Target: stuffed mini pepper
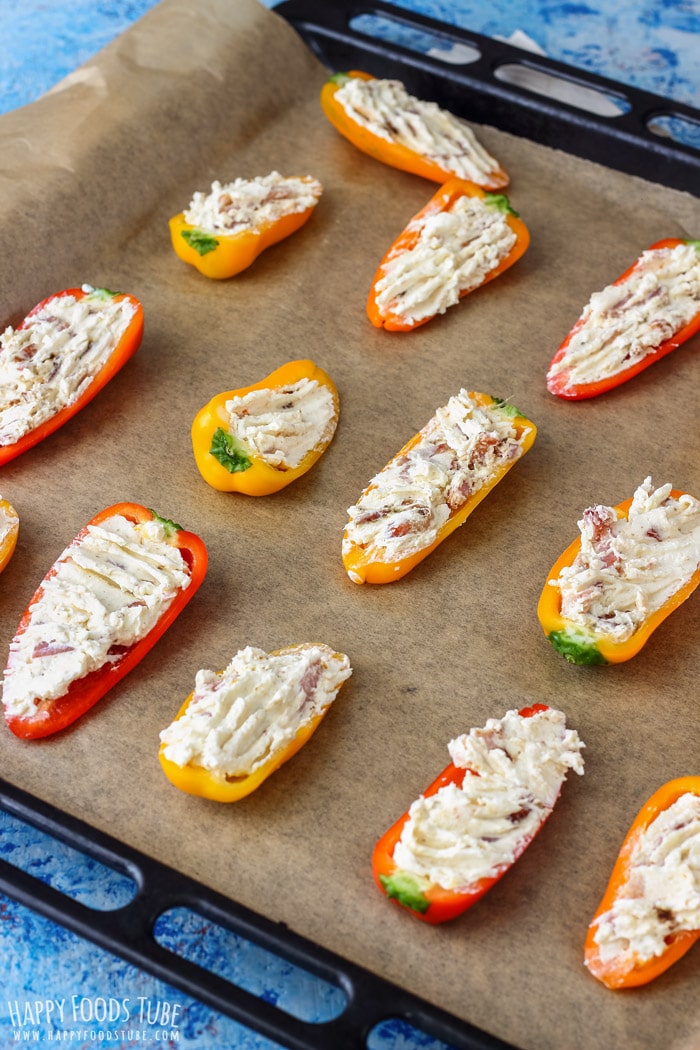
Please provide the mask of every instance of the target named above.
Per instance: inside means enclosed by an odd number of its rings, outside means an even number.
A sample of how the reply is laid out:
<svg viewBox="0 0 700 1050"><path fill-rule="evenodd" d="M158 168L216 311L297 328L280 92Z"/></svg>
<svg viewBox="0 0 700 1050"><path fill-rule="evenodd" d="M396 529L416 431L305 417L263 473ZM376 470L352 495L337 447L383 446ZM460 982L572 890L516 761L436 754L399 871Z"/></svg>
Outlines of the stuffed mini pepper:
<svg viewBox="0 0 700 1050"><path fill-rule="evenodd" d="M667 484L655 489L648 477L631 498L616 507L598 505L587 508L578 524L581 536L568 547L551 569L538 603L538 618L551 644L570 662L577 664L606 664L626 661L637 654L659 624L693 592L700 582L700 500Z"/></svg>
<svg viewBox="0 0 700 1050"><path fill-rule="evenodd" d="M575 731L566 728L565 715L540 703L519 711L511 710L501 719L489 719L483 728L473 729L448 744L452 762L397 822L381 838L373 851L372 866L377 887L389 898L423 920L434 925L455 917L475 903L504 875L537 834L552 811L569 769L583 774L582 742Z"/></svg>
<svg viewBox="0 0 700 1050"><path fill-rule="evenodd" d="M141 660L185 607L203 580L207 563L206 549L200 538L139 504L119 503L100 512L82 529L49 570L25 612L12 641L4 674L2 698L8 727L16 736L31 739L48 736L69 726L85 713Z"/></svg>
<svg viewBox="0 0 700 1050"><path fill-rule="evenodd" d="M222 802L234 802L248 795L302 747L319 725L344 682L352 673L348 657L322 644L305 643L269 653L250 646L238 652L222 673L202 669L196 676L195 687L171 725L161 732L160 762L168 779L184 792Z"/></svg>
<svg viewBox="0 0 700 1050"><path fill-rule="evenodd" d="M269 175L246 179L239 178L228 184L214 181L209 192L195 192L188 208L171 219L169 225L173 249L180 259L193 266L207 277L215 279L229 278L248 268L265 249L296 232L310 217L322 193L322 184L310 176L283 176L274 170Z"/></svg>
<svg viewBox="0 0 700 1050"><path fill-rule="evenodd" d="M497 160L491 156L465 122L432 102L421 100L409 94L403 84L396 80L376 78L358 71L331 75L321 90L321 106L325 115L337 130L360 150L385 164L443 183L452 177L468 180L486 189L500 189L508 184L509 178Z"/></svg>
<svg viewBox="0 0 700 1050"><path fill-rule="evenodd" d="M669 237L652 245L612 284L592 295L582 314L552 360L547 375L547 385L550 392L564 399L578 400L596 396L620 385L675 349L700 330L700 242Z"/></svg>
<svg viewBox="0 0 700 1050"><path fill-rule="evenodd" d="M399 579L426 557L452 532L463 523L481 501L533 444L536 434L535 425L512 406L487 394L462 390L439 409L423 429L416 434L371 481L349 513L350 518L343 535L342 546L343 565L354 583L388 583Z"/></svg>
<svg viewBox="0 0 700 1050"><path fill-rule="evenodd" d="M631 825L613 868L608 886L589 928L585 946L585 964L591 973L610 989L630 988L645 984L659 976L688 951L700 936L700 777L682 777L664 784L642 808Z"/></svg>
<svg viewBox="0 0 700 1050"><path fill-rule="evenodd" d="M426 323L433 317L444 312L472 291L496 277L519 259L529 245L529 231L513 209L505 195L487 192L463 180L453 179L441 187L424 208L413 218L382 260L375 275L367 306L368 316L374 325L392 331L410 331Z"/></svg>
<svg viewBox="0 0 700 1050"><path fill-rule="evenodd" d="M143 333L143 310L139 301L130 295L84 285L56 293L38 304L15 330L9 326L0 337L0 466L38 443L59 428L85 406L109 381L139 348Z"/></svg>
<svg viewBox="0 0 700 1050"><path fill-rule="evenodd" d="M330 377L311 360L299 360L285 364L262 380L250 386L218 394L197 414L192 426L192 442L196 464L203 478L215 489L259 496L279 491L304 474L315 464L332 440L339 419L339 400L336 388Z"/></svg>

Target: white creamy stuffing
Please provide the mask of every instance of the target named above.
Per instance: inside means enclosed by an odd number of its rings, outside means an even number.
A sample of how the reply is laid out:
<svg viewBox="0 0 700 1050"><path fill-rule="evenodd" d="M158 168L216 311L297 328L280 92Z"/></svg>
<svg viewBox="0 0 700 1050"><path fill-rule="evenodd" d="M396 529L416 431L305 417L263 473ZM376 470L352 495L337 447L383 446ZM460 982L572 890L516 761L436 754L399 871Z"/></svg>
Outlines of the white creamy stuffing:
<svg viewBox="0 0 700 1050"><path fill-rule="evenodd" d="M239 178L229 183L213 182L209 193L195 192L188 208L184 213L185 221L199 229L212 234L228 234L249 231L257 234L262 226L275 223L285 216L302 212L316 205L322 193L322 184L311 177L285 177L274 171L268 175L247 179Z"/></svg>
<svg viewBox="0 0 700 1050"><path fill-rule="evenodd" d="M700 253L691 244L682 244L675 247L645 251L626 280L622 283L610 285L592 295L584 310L562 358L550 366L547 379L553 380L564 374L567 386L596 382L629 368L691 321L700 309Z"/></svg>
<svg viewBox="0 0 700 1050"><path fill-rule="evenodd" d="M428 215L408 226L407 231L417 231L418 239L410 249L400 249L391 254L381 268L382 275L375 285L375 301L381 316L395 315L410 325L443 312L458 302L460 296L482 284L485 278L509 254L517 238L507 221L507 216L500 208L488 205L480 197L459 196L449 209Z"/></svg>
<svg viewBox="0 0 700 1050"><path fill-rule="evenodd" d="M449 752L455 767L468 770L460 787L451 782L429 797L421 796L413 804L392 857L398 868L449 890L465 889L482 879L496 876L516 859L552 810L569 769L583 774L582 742L575 731L566 729L564 713L548 708L525 718L513 709L501 719L489 719L483 728L474 729L449 743Z"/></svg>
<svg viewBox="0 0 700 1050"><path fill-rule="evenodd" d="M658 815L636 841L629 857L629 873L623 895L617 898L610 909L596 919L594 937L602 963L615 959L617 967L628 970L663 954L668 946L666 939L675 932L700 930L700 796L689 792L680 796L673 804Z"/></svg>
<svg viewBox="0 0 700 1050"><path fill-rule="evenodd" d="M439 409L419 434L417 443L395 458L373 478L355 506L348 509L350 517L343 538L343 553L349 553L353 547L361 547L368 559L392 562L429 546L436 540L440 529L453 514L498 471L522 455L522 446L529 428L518 434L507 411L494 404L482 406L462 390Z"/></svg>
<svg viewBox="0 0 700 1050"><path fill-rule="evenodd" d="M269 654L257 648L247 647L237 653L223 673L206 670L197 672L193 696L184 713L160 734L165 758L181 767L192 764L224 777L244 777L253 773L291 743L301 728L327 710L342 684L352 673L348 657L320 644L303 644Z"/></svg>
<svg viewBox="0 0 700 1050"><path fill-rule="evenodd" d="M156 519L137 524L120 515L114 515L97 525L89 525L86 534L65 550L53 567L53 574L42 583L41 596L31 606L31 620L12 640L3 686L3 700L7 715L30 718L41 711L41 702L61 697L72 683L109 662L118 662L124 651L151 630L176 597L191 581L187 565L179 549L168 541L164 527Z"/></svg>
<svg viewBox="0 0 700 1050"><path fill-rule="evenodd" d="M499 164L481 144L466 123L434 103L420 100L409 94L400 81L376 78L368 80L350 76L335 93L334 97L352 120L378 137L405 147L433 162L454 176L468 180L482 186L506 184L502 176L494 180L500 170Z"/></svg>
<svg viewBox="0 0 700 1050"><path fill-rule="evenodd" d="M298 381L283 387L258 389L226 401L225 408L229 416L229 432L250 452L277 469L286 470L296 468L312 450L327 445L333 436L337 422L337 411L332 392L327 386L303 377Z"/></svg>
<svg viewBox="0 0 700 1050"><path fill-rule="evenodd" d="M581 531L581 548L571 566L563 568L557 580L551 581L561 592L561 613L564 618L586 630L606 635L618 643L629 638L645 619L662 607L669 597L689 581L700 565L700 501L689 495L672 498L670 483L655 489L649 476L636 491L626 519L618 519L612 507L596 506L586 509L578 524Z"/></svg>
<svg viewBox="0 0 700 1050"><path fill-rule="evenodd" d="M27 318L20 329L8 327L0 337L0 446L10 445L66 407L78 400L106 362L134 316L136 309L129 299L116 299L100 291L77 299L71 295L57 296L51 299L35 314ZM82 289L90 293L95 290L86 285Z"/></svg>

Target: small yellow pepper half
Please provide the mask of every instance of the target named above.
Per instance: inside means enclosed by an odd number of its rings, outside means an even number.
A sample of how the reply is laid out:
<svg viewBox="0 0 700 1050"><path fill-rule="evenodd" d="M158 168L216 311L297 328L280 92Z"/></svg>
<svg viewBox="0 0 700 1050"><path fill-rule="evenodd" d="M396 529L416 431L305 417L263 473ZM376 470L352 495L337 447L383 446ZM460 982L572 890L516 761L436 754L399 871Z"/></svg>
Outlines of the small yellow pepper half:
<svg viewBox="0 0 700 1050"><path fill-rule="evenodd" d="M538 431L533 422L503 400L481 392L468 391L468 395L477 405L497 411L509 419L519 445L519 454L515 457L501 461L489 478L478 488L471 492L460 506L453 510L439 528L433 541L422 547L417 542L411 553L395 557L384 557L382 552L366 548L349 539L349 524L343 534L342 555L343 565L350 579L356 583L384 584L399 580L423 560L456 529L462 525L479 504L512 467L531 447ZM390 465L404 458L423 438L423 431L419 431L408 441L390 461ZM377 484L375 479L363 492L363 496L372 490Z"/></svg>
<svg viewBox="0 0 700 1050"><path fill-rule="evenodd" d="M192 424L191 435L195 461L204 480L215 489L226 492L238 492L253 496L269 495L282 489L307 472L321 456L333 438L340 412L338 392L330 376L309 359L300 359L285 364L254 385L216 394L197 414ZM270 464L231 434L231 418L226 406L227 402L258 390L283 391L294 386L304 379L314 381L329 392L332 400L333 414L322 440L315 443L297 465L286 469Z"/></svg>
<svg viewBox="0 0 700 1050"><path fill-rule="evenodd" d="M0 541L0 571L2 571L8 564L15 550L19 529L19 518L17 513L13 506L5 499L0 498L0 522L3 518L5 522L5 530L4 535Z"/></svg>
<svg viewBox="0 0 700 1050"><path fill-rule="evenodd" d="M265 780L298 752L313 734L329 709L329 704L301 725L292 739L270 751L269 756L258 768L249 773L234 776L190 762L182 766L165 756L166 744L161 742L159 753L159 761L166 776L171 783L185 793L219 802L229 803L238 801L255 791ZM327 648L328 662L334 661L337 670L345 665L349 669L348 659L345 655ZM270 657L280 656L313 647L304 643L271 652ZM178 712L175 721L179 721L186 713L194 697L194 690L188 697ZM339 679L338 690L350 670Z"/></svg>
<svg viewBox="0 0 700 1050"><path fill-rule="evenodd" d="M168 220L172 245L177 257L193 266L203 275L213 279L227 279L247 269L264 250L293 234L304 225L311 215L318 200L318 196L313 204L302 210L282 215L271 221L267 219L236 232L228 233L199 228L187 222L184 211ZM300 176L299 180L314 185L318 185L311 176Z"/></svg>

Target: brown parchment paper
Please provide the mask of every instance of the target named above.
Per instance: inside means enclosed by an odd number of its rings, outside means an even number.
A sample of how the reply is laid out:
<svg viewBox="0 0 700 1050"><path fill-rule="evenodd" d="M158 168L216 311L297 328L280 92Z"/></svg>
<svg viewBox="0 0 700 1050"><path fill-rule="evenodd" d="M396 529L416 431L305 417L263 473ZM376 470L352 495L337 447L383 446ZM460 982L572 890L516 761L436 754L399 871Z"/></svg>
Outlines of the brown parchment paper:
<svg viewBox="0 0 700 1050"><path fill-rule="evenodd" d="M551 357L591 293L616 277L652 242L666 235L700 235L699 200L483 127L478 134L511 174L510 198L531 229L532 246L514 268L414 334L394 335L371 328L364 304L377 261L436 187L362 156L324 120L317 99L326 73L285 22L252 0L164 0L148 16L45 98L0 120L0 322L16 322L41 298L82 281L133 292L145 305L146 331L139 353L92 403L51 438L2 469L0 491L21 514L19 548L0 582L0 638L7 647L26 604L52 562L92 514L120 499L141 501L204 537L210 568L201 590L147 659L70 731L38 743L0 734L2 775L37 795L525 1050L608 1050L612 1045L687 1050L700 1046L698 949L644 991L616 994L603 989L582 966L583 940L623 836L640 805L668 778L700 772L697 725L700 601L694 596L669 618L634 661L614 668L574 668L551 649L536 620L536 601L550 565L576 534L581 509L593 502L619 503L646 477L700 494L697 338L620 389L591 402L567 404L548 395L543 377ZM448 762L447 740L506 710L539 701L560 706L586 743L586 776L569 778L550 822L506 877L466 915L442 928L430 928L390 905L373 887L369 861L374 842ZM384 587L357 587L343 573L339 547L347 510L372 475L462 386L510 398L540 428L534 447L461 528L403 581ZM355 672L308 746L250 797L230 807L197 800L170 786L157 763L158 732L173 719L201 666L219 670L245 644L269 649L317 639L349 654ZM309 474L276 496L257 500L215 492L200 478L190 451L189 423L211 395L257 381L286 360L309 356L332 374L341 396L341 419L333 444ZM230 282L211 282L175 258L166 221L212 182L274 170L320 177L326 191L310 223Z"/></svg>

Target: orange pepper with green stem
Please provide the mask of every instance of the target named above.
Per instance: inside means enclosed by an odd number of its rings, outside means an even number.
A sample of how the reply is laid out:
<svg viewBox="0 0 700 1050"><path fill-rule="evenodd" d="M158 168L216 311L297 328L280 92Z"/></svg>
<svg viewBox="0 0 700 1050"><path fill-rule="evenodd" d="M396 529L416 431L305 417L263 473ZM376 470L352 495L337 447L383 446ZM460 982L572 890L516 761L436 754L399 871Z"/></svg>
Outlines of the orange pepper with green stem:
<svg viewBox="0 0 700 1050"><path fill-rule="evenodd" d="M596 632L574 622L562 614L562 596L558 581L563 569L572 566L581 549L581 536L571 543L556 561L549 572L538 602L537 615L545 635L556 650L570 663L581 665L604 665L624 662L635 656L645 644L651 635L669 615L685 601L700 583L700 565L685 582L674 591L659 608L648 614L626 639L617 641L603 630ZM613 508L618 520L627 518L633 502L633 496ZM670 490L669 498L676 499L687 494L679 490Z"/></svg>
<svg viewBox="0 0 700 1050"><path fill-rule="evenodd" d="M508 269L525 253L530 241L529 229L511 206L507 196L486 191L466 180L452 179L442 186L420 212L414 216L380 262L373 280L367 303L368 317L375 327L397 332L412 331ZM484 272L474 266L482 246L493 251L493 264ZM454 229L444 232L439 228L440 216L451 217ZM475 200L469 211L460 213L455 209L466 197ZM504 236L508 236L509 247L498 248ZM441 277L441 287L436 290L436 273ZM440 260L438 265L430 265L433 258Z"/></svg>
<svg viewBox="0 0 700 1050"><path fill-rule="evenodd" d="M361 151L387 165L418 175L435 182L443 183L456 175L466 177L488 189L494 190L501 189L509 183L509 177L497 161L486 152L467 125L442 109L442 118L456 122L466 139L465 153L478 158L476 165L471 164L469 177L459 168L455 168L456 163L465 162L465 157L455 151L454 136L450 141L447 148L438 150L440 156L432 155L426 150L403 141L390 119L376 118L376 131L352 117L338 98L338 93L348 81L357 80L379 85L384 82L364 72L354 70L332 75L323 86L319 102L325 115L336 130ZM416 106L437 109L432 103L424 103L407 95L412 111L410 115L413 123L421 118L416 116Z"/></svg>
<svg viewBox="0 0 700 1050"><path fill-rule="evenodd" d="M236 275L249 267L264 250L290 236L302 227L310 217L322 192L321 184L308 175L286 180L280 177L279 182L282 187L286 181L306 184L313 202L301 207L290 204L285 211L283 203L279 211L269 215L252 211L246 221L229 231L223 226L201 227L188 222L185 211L170 218L169 225L172 246L177 256L183 261L193 266L203 275L213 279L226 279ZM269 192L283 194L283 190L273 188Z"/></svg>
<svg viewBox="0 0 700 1050"><path fill-rule="evenodd" d="M632 988L646 984L664 972L688 951L700 936L700 929L673 929L673 917L658 898L653 902L660 920L669 923L662 952L642 957L637 951L609 955L602 951L599 941L599 927L619 901L638 897L640 893L640 881L634 865L641 841L655 820L686 794L700 796L700 776L688 776L671 780L658 789L637 814L623 842L602 899L589 926L584 948L584 962L590 973L610 989Z"/></svg>
<svg viewBox="0 0 700 1050"><path fill-rule="evenodd" d="M17 513L13 506L7 500L0 498L0 522L4 521L5 528L4 533L0 539L0 571L2 571L8 564L15 550L18 537L19 527L19 518Z"/></svg>
<svg viewBox="0 0 700 1050"><path fill-rule="evenodd" d="M513 406L488 394L462 391L456 400L465 419L486 411L486 421L460 463L458 452L453 450L452 473L461 477L454 494L431 487L413 500L405 495L412 464L415 472L423 473L426 458L443 456L446 452L445 436L435 415L424 428L412 437L365 489L350 515L342 540L342 560L349 577L356 583L384 584L398 580L407 574L463 523L508 471L531 448L536 436L536 426ZM486 478L476 481L480 466L490 454L494 456ZM491 435L498 419L507 432L501 440ZM367 539L362 533L367 527L381 530ZM395 498L392 479L395 473L400 494ZM443 513L445 519L437 525L437 515ZM494 447L501 450L500 457L493 452ZM413 510L413 518L405 516Z"/></svg>
<svg viewBox="0 0 700 1050"><path fill-rule="evenodd" d="M191 432L195 461L204 480L217 490L256 496L268 495L282 489L307 472L321 456L332 439L339 417L339 399L337 390L330 376L311 360L301 359L285 364L260 381L249 386L219 393L198 412L193 422ZM285 459L274 431L261 430L263 442L250 429L251 439L245 438L246 430L261 412L269 416L274 410L287 430L292 425L285 422L284 417L294 416L295 433L300 444L289 461ZM310 400L308 409L303 408L305 397L314 398L321 414L314 423ZM244 425L242 438L233 432L237 419ZM268 444L275 456L268 455L263 448L256 450L254 441L258 446Z"/></svg>

